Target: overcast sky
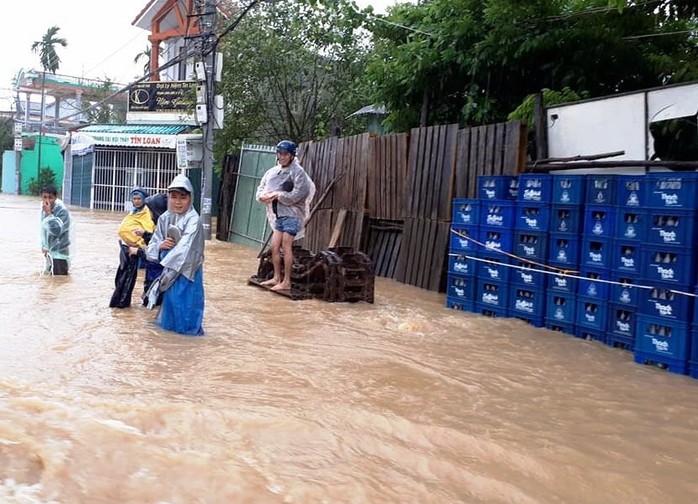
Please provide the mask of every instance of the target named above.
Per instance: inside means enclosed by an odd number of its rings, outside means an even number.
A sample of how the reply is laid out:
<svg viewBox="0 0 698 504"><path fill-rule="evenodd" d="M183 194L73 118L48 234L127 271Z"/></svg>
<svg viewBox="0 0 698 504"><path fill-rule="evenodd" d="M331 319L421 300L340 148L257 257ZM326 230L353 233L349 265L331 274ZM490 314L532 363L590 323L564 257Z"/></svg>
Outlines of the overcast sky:
<svg viewBox="0 0 698 504"><path fill-rule="evenodd" d="M66 48L58 47L57 52L61 60L58 73L78 77L101 79L108 77L114 82L126 84L138 78L142 73L143 63L135 64L133 58L148 47L147 32L130 24L147 4L149 0L120 0L116 2L107 2L103 0L24 0L23 2L3 1L3 13L4 25L0 33L0 47L4 48L0 66L0 110L9 110L13 105L12 89L14 76L23 68L41 70L39 55L31 51L32 42L40 40L49 28L55 25L61 28L57 35L69 41ZM386 6L394 4L396 0L355 0L360 7L372 4L377 11L384 11Z"/></svg>

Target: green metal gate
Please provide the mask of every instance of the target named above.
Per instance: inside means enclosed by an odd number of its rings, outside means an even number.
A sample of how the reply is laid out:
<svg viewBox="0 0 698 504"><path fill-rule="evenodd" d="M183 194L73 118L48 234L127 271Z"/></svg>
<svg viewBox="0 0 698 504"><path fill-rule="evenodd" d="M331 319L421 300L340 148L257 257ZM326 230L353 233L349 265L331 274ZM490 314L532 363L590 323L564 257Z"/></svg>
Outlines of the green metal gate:
<svg viewBox="0 0 698 504"><path fill-rule="evenodd" d="M256 201L255 194L260 181L265 172L276 164L275 146L268 146L244 144L242 146L233 202L233 206L228 237L228 241L252 247L258 247L264 243L271 231L267 221L264 205Z"/></svg>

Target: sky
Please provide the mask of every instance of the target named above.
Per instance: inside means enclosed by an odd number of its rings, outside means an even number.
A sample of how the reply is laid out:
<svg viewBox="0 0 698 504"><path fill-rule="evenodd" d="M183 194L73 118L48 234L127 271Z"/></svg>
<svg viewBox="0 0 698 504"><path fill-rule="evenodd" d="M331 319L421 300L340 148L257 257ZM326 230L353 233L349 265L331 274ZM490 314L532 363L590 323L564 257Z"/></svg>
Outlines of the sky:
<svg viewBox="0 0 698 504"><path fill-rule="evenodd" d="M120 0L116 2L107 2L103 0L26 0L22 2L3 2L3 17L6 21L0 33L0 47L4 47L0 65L0 110L11 110L15 107L12 89L14 76L22 69L35 69L41 71L39 55L31 51L32 42L39 41L49 28L57 25L60 29L56 36L67 39L67 47L56 47L61 63L57 73L77 77L100 79L109 78L112 82L127 84L141 76L144 62L134 63L134 58L149 46L147 39L148 32L132 25L133 21L147 4L149 0ZM396 0L356 0L357 5L364 7L371 4L377 12L384 12L386 6L394 4Z"/></svg>

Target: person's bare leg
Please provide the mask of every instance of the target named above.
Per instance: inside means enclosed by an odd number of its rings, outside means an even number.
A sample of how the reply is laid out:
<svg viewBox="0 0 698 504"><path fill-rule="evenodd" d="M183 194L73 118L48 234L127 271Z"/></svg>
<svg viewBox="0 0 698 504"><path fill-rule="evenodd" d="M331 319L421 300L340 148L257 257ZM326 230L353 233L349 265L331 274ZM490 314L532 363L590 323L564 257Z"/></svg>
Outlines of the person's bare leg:
<svg viewBox="0 0 698 504"><path fill-rule="evenodd" d="M284 257L284 274L283 281L272 288L273 291L291 290L292 283L291 282L291 278L293 262L293 253L292 251L294 236L284 232L282 242Z"/></svg>
<svg viewBox="0 0 698 504"><path fill-rule="evenodd" d="M281 262L280 251L282 244L283 232L274 229L271 242L271 247L272 261L274 272L272 278L260 283L264 286L275 286L281 282Z"/></svg>

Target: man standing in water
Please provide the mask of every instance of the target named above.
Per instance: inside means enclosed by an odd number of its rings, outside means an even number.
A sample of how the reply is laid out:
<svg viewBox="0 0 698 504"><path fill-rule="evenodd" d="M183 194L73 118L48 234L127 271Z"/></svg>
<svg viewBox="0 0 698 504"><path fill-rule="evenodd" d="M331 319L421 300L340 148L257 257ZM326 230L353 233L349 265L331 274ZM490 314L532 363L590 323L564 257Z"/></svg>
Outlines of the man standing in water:
<svg viewBox="0 0 698 504"><path fill-rule="evenodd" d="M315 185L298 162L296 156L296 144L286 139L276 145L277 164L265 173L256 192L256 199L266 205L267 217L273 232L271 243L271 250L274 273L272 278L261 284L270 287L275 291L290 290L293 259L293 241L302 237L304 225L309 213L309 204L315 192ZM282 274L282 253L283 255L283 277Z"/></svg>
<svg viewBox="0 0 698 504"><path fill-rule="evenodd" d="M71 218L68 210L61 200L57 198L57 189L51 185L47 185L41 188L40 194L42 202L41 219L41 241L42 251L46 259L46 265L45 272L55 275L67 275L69 268L70 250L69 252Z"/></svg>

